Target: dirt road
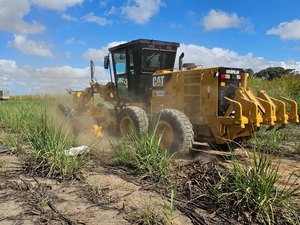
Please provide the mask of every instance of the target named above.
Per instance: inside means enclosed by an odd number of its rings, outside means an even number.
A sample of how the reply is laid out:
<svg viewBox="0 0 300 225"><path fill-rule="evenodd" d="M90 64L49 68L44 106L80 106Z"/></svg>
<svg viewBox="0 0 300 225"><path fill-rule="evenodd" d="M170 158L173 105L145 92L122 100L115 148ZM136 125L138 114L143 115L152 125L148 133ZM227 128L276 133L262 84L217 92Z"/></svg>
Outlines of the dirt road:
<svg viewBox="0 0 300 225"><path fill-rule="evenodd" d="M140 215L143 213L164 218L171 224L178 225L182 224L186 225L193 224L230 224L230 221L227 222L215 217L214 213L201 208L197 209L197 215L201 217L199 220L191 220L192 217L187 212L183 213L178 210L170 211L170 198L166 195L165 190L159 190L158 186L142 181L140 177L129 171L123 168L114 168L107 165L96 157L91 155L82 178L70 181L62 181L38 177L34 177L26 171L26 163L25 154L14 151L0 152L0 224L6 225L15 224L79 224L96 225L141 224ZM297 182L293 184L293 180L300 177L300 159L284 158L281 162L279 173L281 177L282 185L292 173L292 178L289 182L289 185L296 186L300 184ZM200 153L196 156L206 162L216 159L224 163L231 158L231 153L227 152L219 152L208 148L208 146L204 145L199 149ZM174 161L174 167L190 162L191 158L187 159L178 159ZM243 151L238 151L236 153L242 155Z"/></svg>
<svg viewBox="0 0 300 225"><path fill-rule="evenodd" d="M120 176L108 173L108 170L103 167L92 167L90 163L84 179L80 180L66 181L61 182L56 180L34 177L24 171L24 162L23 155L8 152L0 154L0 224L4 225L17 224L71 224L106 225L129 224L138 223L137 214L146 209L153 210L160 214L167 213L166 208L169 203L168 199L164 198L156 192L148 191L141 186L123 179ZM173 215L172 224L192 224L188 217L176 210Z"/></svg>

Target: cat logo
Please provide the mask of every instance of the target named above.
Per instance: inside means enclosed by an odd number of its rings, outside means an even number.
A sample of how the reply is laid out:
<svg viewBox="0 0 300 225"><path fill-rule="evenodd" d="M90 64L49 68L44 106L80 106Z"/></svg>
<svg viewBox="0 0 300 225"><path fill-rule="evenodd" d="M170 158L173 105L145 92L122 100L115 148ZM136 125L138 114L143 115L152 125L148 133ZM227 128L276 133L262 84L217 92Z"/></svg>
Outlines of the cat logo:
<svg viewBox="0 0 300 225"><path fill-rule="evenodd" d="M153 87L160 87L164 86L164 78L166 77L162 76L153 76Z"/></svg>

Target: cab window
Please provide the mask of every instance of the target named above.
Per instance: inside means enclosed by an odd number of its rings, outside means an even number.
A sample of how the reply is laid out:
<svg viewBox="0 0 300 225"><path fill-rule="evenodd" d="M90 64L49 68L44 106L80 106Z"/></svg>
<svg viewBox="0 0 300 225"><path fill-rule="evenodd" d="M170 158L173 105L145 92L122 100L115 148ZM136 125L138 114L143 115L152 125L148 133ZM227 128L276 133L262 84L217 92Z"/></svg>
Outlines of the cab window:
<svg viewBox="0 0 300 225"><path fill-rule="evenodd" d="M117 89L120 99L125 98L128 96L128 80L126 62L126 51L125 49L112 53L114 66L114 70L116 75L115 77Z"/></svg>
<svg viewBox="0 0 300 225"><path fill-rule="evenodd" d="M158 70L165 69L169 69L173 68L174 64L175 57L177 52L164 50L154 49L143 49L143 55L142 53L143 63L142 68L144 72L154 72Z"/></svg>
<svg viewBox="0 0 300 225"><path fill-rule="evenodd" d="M114 53L113 56L115 65L116 75L118 75L125 74L126 72L126 53L124 49L123 51L117 52L119 53Z"/></svg>

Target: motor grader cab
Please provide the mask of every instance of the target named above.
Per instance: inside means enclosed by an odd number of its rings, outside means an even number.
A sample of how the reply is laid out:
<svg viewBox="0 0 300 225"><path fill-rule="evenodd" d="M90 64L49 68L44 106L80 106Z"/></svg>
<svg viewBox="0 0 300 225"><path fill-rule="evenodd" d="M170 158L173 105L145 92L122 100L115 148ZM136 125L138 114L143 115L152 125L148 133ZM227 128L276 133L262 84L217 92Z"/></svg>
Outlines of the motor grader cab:
<svg viewBox="0 0 300 225"><path fill-rule="evenodd" d="M161 144L172 152L190 150L194 142L206 142L216 145L223 145L231 142L247 139L264 124L273 128L276 122L284 126L289 122L299 122L297 105L295 101L285 98L279 100L271 97L264 91L260 91L256 97L247 85L248 74L241 68L222 67L206 68L199 67L192 63L183 63L183 52L179 58L179 69L174 69L176 54L179 43L141 39L109 48L109 55L104 58L104 67L110 71L111 82L106 85L101 85L96 82L91 81L91 88L86 89L79 98L79 102L90 100L95 89L115 106L109 109L98 107L90 108L99 126L103 126L106 131L104 123L109 121L110 127L115 127L114 131L124 136L132 132L140 134L149 130L149 119L158 118L156 133L161 139ZM109 115L109 120L99 116L102 111ZM286 102L289 106L289 112L287 112Z"/></svg>
<svg viewBox="0 0 300 225"><path fill-rule="evenodd" d="M109 49L111 56L112 68L114 76L113 80L116 86L117 97L119 105L125 105L131 102L136 103L143 103L150 107L152 87L152 76L155 71L174 68L174 66L177 48L179 47L179 43L140 39L116 46ZM106 69L108 68L109 59L107 56L104 64Z"/></svg>

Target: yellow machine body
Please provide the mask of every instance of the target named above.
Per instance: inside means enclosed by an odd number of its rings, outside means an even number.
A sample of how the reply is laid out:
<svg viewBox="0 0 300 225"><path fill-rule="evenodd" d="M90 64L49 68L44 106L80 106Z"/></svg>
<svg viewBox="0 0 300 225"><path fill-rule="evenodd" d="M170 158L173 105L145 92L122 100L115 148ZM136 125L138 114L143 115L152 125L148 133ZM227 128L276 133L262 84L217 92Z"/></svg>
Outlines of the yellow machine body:
<svg viewBox="0 0 300 225"><path fill-rule="evenodd" d="M229 68L208 68L206 69L193 67L186 70L179 70L175 71L171 70L167 70L157 71L153 76L153 86L151 104L151 112L157 112L163 108L172 108L183 112L189 119L194 128L194 141L202 141L215 142L217 144L223 144L233 140L239 140L251 137L256 130L263 124L273 126L278 123L283 126L290 122L299 122L297 111L297 103L291 99L283 98L284 102L280 100L269 97L265 91L261 91L256 97L247 85L248 74L241 69ZM223 93L221 89L228 90L228 86L232 86L234 93L229 93L230 97ZM286 112L286 103L291 105L290 112ZM220 103L224 105L224 110L220 113Z"/></svg>

